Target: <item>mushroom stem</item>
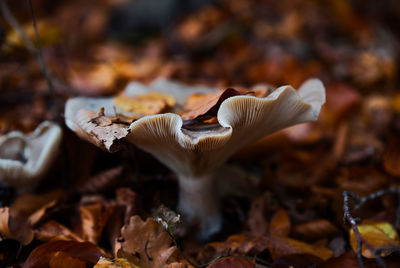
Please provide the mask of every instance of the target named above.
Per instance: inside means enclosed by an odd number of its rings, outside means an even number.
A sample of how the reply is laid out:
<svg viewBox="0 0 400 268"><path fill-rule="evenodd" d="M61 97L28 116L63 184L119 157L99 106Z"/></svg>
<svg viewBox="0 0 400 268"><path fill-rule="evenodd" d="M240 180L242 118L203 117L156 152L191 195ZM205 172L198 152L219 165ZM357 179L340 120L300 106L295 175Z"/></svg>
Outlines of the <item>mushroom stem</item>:
<svg viewBox="0 0 400 268"><path fill-rule="evenodd" d="M219 197L216 189L214 173L201 176L189 176L179 175L178 178L180 191L179 192L179 200L178 209L188 221L195 219L201 220L201 231L199 237L199 239L205 240L220 230L222 226L222 220L219 208Z"/></svg>

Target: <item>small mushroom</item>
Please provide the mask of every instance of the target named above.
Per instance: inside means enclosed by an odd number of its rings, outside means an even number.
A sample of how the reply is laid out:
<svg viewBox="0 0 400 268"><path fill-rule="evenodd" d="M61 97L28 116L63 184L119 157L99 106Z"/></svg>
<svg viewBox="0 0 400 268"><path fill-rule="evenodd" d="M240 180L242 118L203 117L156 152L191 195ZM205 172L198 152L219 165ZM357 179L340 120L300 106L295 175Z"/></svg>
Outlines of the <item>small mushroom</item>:
<svg viewBox="0 0 400 268"><path fill-rule="evenodd" d="M0 137L0 180L8 184L16 187L25 188L31 186L44 176L58 152L62 136L61 128L57 125L51 122L45 121L38 126L33 132L27 135L18 131L12 131L5 135Z"/></svg>
<svg viewBox="0 0 400 268"><path fill-rule="evenodd" d="M220 230L222 223L219 205L219 196L216 190L214 173L229 157L247 144L273 132L292 125L317 120L321 107L325 100L325 89L321 82L315 78L305 82L298 91L289 86L281 86L264 98L245 95L236 96L225 99L220 106L217 115L218 124L196 126L192 128L182 128L183 122L180 116L174 113L168 113L145 116L126 126L119 126L125 130L126 134L106 137L99 136L103 127L89 122L97 110L104 106L106 114L112 115L113 109L112 98L106 99L73 98L67 102L65 112L67 125L80 136L98 145L102 142L107 144L103 148L110 149L121 140L127 141L150 153L176 173L178 178L180 191L178 209L188 219L200 219L202 224L200 238L206 238ZM142 90L154 90L173 95L179 105L183 105L185 99L196 91L196 88L187 87L165 80L157 80L147 87L137 84L133 85ZM129 85L124 94L133 89Z"/></svg>

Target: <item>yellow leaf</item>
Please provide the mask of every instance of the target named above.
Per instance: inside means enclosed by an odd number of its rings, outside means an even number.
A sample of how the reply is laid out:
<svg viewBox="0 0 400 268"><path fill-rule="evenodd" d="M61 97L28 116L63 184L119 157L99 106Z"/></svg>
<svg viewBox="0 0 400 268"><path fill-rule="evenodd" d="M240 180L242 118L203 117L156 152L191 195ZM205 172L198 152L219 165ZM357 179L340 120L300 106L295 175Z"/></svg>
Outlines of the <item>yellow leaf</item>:
<svg viewBox="0 0 400 268"><path fill-rule="evenodd" d="M393 252L393 248L399 246L400 242L398 235L394 227L389 223L385 222L363 221L358 227L360 233L363 238L376 249L386 248L382 251L381 256L386 256ZM362 256L369 258L375 258L374 253L370 250L364 245L362 245ZM357 249L357 241L353 230L350 228L350 242L353 249L355 252Z"/></svg>
<svg viewBox="0 0 400 268"><path fill-rule="evenodd" d="M176 102L174 98L169 95L151 91L145 94L136 96L129 96L122 94L114 98L114 104L123 111L128 112L145 115L152 115L160 113L170 108L174 107Z"/></svg>

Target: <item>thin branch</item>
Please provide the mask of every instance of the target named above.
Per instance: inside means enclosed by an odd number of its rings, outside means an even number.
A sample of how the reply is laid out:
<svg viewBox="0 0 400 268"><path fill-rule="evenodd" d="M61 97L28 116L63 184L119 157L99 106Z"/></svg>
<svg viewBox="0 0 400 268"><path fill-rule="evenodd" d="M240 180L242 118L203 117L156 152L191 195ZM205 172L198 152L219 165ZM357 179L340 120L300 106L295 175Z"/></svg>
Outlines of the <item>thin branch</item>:
<svg viewBox="0 0 400 268"><path fill-rule="evenodd" d="M360 267L363 268L364 266L362 259L362 244L364 244L370 251L374 253L378 265L382 267L387 267L380 255L383 249L377 249L372 245L365 240L361 235L357 226L357 222L359 219L353 217L350 211L350 198L354 203L353 209L355 210L359 208L368 201L373 200L387 194L396 194L399 198L398 202L399 204L397 208L396 215L396 228L400 219L400 188L393 188L389 189L381 190L364 197L361 197L354 193L346 191L343 192L343 202L344 222L349 222L354 233L355 237L357 241L357 248L356 253L358 261Z"/></svg>
<svg viewBox="0 0 400 268"><path fill-rule="evenodd" d="M31 53L36 57L37 57L37 51L34 45L25 32L23 28L15 18L12 14L7 5L5 1L6 0L0 0L0 5L2 13L5 19L13 28L18 34L29 51Z"/></svg>
<svg viewBox="0 0 400 268"><path fill-rule="evenodd" d="M55 90L53 84L52 79L46 64L43 56L43 52L41 44L37 27L36 17L34 11L33 7L32 0L28 0L30 8L32 19L37 45L38 50L37 57L39 63L42 71L46 79L49 89L50 93L52 96L53 100L55 100Z"/></svg>

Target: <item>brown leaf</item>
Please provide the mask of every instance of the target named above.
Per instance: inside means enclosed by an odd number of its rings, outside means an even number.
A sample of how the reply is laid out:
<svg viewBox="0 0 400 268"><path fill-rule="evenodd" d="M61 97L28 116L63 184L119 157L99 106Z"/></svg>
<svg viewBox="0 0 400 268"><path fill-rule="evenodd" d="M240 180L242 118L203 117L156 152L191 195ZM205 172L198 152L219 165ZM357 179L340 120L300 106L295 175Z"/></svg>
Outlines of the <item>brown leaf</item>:
<svg viewBox="0 0 400 268"><path fill-rule="evenodd" d="M11 207L12 211L14 211L18 213L22 213L26 215L29 215L36 211L40 209L47 204L53 201L62 199L65 195L65 191L61 189L56 189L54 190L40 194L33 194L29 193L23 194L17 197L17 198L13 203Z"/></svg>
<svg viewBox="0 0 400 268"><path fill-rule="evenodd" d="M274 268L284 268L288 267L305 268L316 266L318 266L323 260L313 255L307 254L291 254L289 255L285 255L274 260L273 265Z"/></svg>
<svg viewBox="0 0 400 268"><path fill-rule="evenodd" d="M219 94L215 93L205 94L207 95L194 94L193 97L189 97L185 106L185 111L181 116L184 121L184 125L189 125L193 123L192 120L196 119L200 120L200 119L212 117L216 117L220 106L224 100L234 96L250 94L255 92L259 92L257 96L263 96L267 94L267 90L264 91L255 89L254 91L238 90L231 88L229 88Z"/></svg>
<svg viewBox="0 0 400 268"><path fill-rule="evenodd" d="M78 263L77 261L83 262L86 265L92 265L96 264L99 258L103 255L101 251L94 245L88 242L83 242L69 241L60 240L48 242L37 247L31 252L28 258L24 263L23 268L36 268L49 267L51 260L55 257L54 263L57 264L59 260L57 259L67 255L69 260L74 263ZM63 255L56 257L55 256L60 254L61 251ZM56 267L62 267L61 265Z"/></svg>
<svg viewBox="0 0 400 268"><path fill-rule="evenodd" d="M22 245L26 245L30 243L33 239L34 235L32 230L26 218L20 215L21 214L16 214L11 211L9 207L2 207L0 210L0 234L2 238L10 238L19 241Z"/></svg>
<svg viewBox="0 0 400 268"><path fill-rule="evenodd" d="M208 268L253 268L254 266L254 261L247 260L242 258L234 257L228 257L217 261L208 266Z"/></svg>
<svg viewBox="0 0 400 268"><path fill-rule="evenodd" d="M298 224L293 227L292 232L294 237L299 238L303 240L315 240L334 235L339 233L339 231L332 223L327 220L323 219L320 219L316 220L304 223Z"/></svg>
<svg viewBox="0 0 400 268"><path fill-rule="evenodd" d="M79 127L81 128L76 128L75 132L81 137L103 149L104 150L115 151L119 149L120 144L120 140L128 135L129 131L129 125L116 123L106 126L100 126L95 123L89 121L96 117L97 117L96 113L90 110L81 109L83 110L78 111L74 120L77 122L86 122Z"/></svg>
<svg viewBox="0 0 400 268"><path fill-rule="evenodd" d="M251 233L256 236L261 236L267 234L268 230L268 223L266 217L267 213L271 208L269 207L269 203L271 203L271 196L267 191L265 194L261 196L256 198L252 200L251 206L248 217L247 224L249 227Z"/></svg>
<svg viewBox="0 0 400 268"><path fill-rule="evenodd" d="M53 220L50 220L35 230L35 238L41 241L60 240L71 240L80 242L84 242L84 240L79 236L65 226Z"/></svg>
<svg viewBox="0 0 400 268"><path fill-rule="evenodd" d="M124 207L125 211L124 216L124 224L128 224L130 218L135 214L136 214L138 207L138 199L136 193L131 190L132 189L126 188L118 188L116 191L116 200L117 204L123 207Z"/></svg>
<svg viewBox="0 0 400 268"><path fill-rule="evenodd" d="M116 184L116 181L120 176L123 170L123 169L122 165L115 167L101 172L89 178L79 185L77 190L81 193L97 193L106 191L115 184Z"/></svg>
<svg viewBox="0 0 400 268"><path fill-rule="evenodd" d="M111 205L100 202L97 203L79 206L82 223L82 235L83 239L96 244L98 243L104 228L111 215L112 215L115 209L115 205L113 204Z"/></svg>
<svg viewBox="0 0 400 268"><path fill-rule="evenodd" d="M265 237L264 241L267 245L268 248L273 259L275 259L285 255L292 254L309 254L314 255L324 260L326 260L332 257L332 251L327 248L320 246L316 246L299 241L290 238L273 236Z"/></svg>
<svg viewBox="0 0 400 268"><path fill-rule="evenodd" d="M289 235L291 228L290 218L289 217L287 211L283 209L279 209L279 210L275 212L271 219L269 227L269 233L272 235L287 237Z"/></svg>
<svg viewBox="0 0 400 268"><path fill-rule="evenodd" d="M118 252L118 258L126 258L131 262L140 267L146 268L157 267L162 267L167 264L176 260L177 254L178 252L176 246L171 246L172 242L171 238L161 225L159 225L154 219L148 218L144 223L139 216L132 216L130 219L129 224L125 225L121 230L121 236L123 240L121 243L121 247Z"/></svg>
<svg viewBox="0 0 400 268"><path fill-rule="evenodd" d="M349 252L335 258L332 258L320 264L318 267L323 268L335 268L339 267L354 268L358 268L360 267L355 253L353 252ZM380 267L375 263L373 263L366 261L364 261L364 267L367 268L376 268Z"/></svg>
<svg viewBox="0 0 400 268"><path fill-rule="evenodd" d="M400 143L398 139L392 138L387 145L386 149L383 155L383 165L387 173L388 173L393 176L400 177Z"/></svg>
<svg viewBox="0 0 400 268"><path fill-rule="evenodd" d="M46 216L57 204L57 200L52 200L54 201L49 202L39 209L34 213L30 215L29 220L32 226L34 226L34 227L42 221Z"/></svg>
<svg viewBox="0 0 400 268"><path fill-rule="evenodd" d="M52 256L49 262L49 268L68 268L72 267L81 268L85 268L87 264L83 261L73 257L66 253L62 251L58 251Z"/></svg>

